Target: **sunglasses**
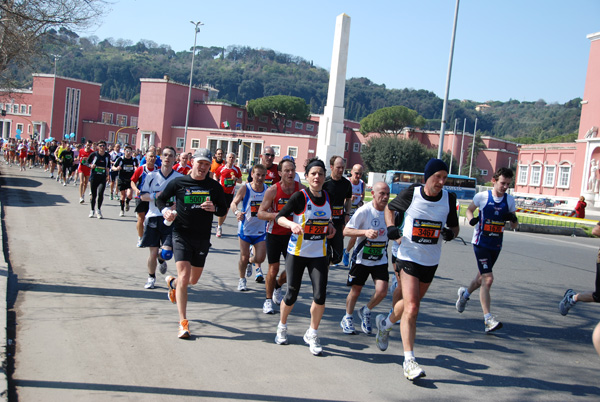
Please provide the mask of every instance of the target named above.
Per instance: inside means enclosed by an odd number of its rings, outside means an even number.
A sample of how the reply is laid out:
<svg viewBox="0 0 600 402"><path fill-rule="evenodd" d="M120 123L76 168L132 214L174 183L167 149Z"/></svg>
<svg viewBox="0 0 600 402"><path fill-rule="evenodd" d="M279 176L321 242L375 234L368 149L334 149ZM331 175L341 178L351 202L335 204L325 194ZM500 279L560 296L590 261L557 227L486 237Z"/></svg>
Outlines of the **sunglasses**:
<svg viewBox="0 0 600 402"><path fill-rule="evenodd" d="M276 154L265 153L264 155L267 157L274 157L275 155Z"/></svg>

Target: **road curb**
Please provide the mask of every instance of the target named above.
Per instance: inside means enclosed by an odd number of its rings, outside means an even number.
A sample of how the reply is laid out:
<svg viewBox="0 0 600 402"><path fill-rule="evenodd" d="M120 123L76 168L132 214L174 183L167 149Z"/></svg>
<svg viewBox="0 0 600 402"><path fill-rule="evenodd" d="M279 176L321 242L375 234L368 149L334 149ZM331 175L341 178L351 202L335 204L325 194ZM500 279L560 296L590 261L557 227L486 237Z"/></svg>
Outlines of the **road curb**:
<svg viewBox="0 0 600 402"><path fill-rule="evenodd" d="M8 278L9 273L8 266L8 262L4 256L8 256L8 252L4 237L5 227L3 208L2 204L0 202L0 212L2 217L0 231L0 242L2 245L2 258L0 258L0 321L2 327L0 331L0 357L1 361L0 374L0 401L8 401L8 379L6 371L8 366L7 357L7 300Z"/></svg>

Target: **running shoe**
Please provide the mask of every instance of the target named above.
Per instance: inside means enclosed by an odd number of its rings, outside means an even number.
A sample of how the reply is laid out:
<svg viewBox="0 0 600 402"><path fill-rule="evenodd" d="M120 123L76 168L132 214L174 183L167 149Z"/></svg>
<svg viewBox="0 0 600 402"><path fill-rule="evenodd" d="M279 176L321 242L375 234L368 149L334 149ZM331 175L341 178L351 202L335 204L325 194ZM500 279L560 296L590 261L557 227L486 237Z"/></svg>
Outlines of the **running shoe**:
<svg viewBox="0 0 600 402"><path fill-rule="evenodd" d="M275 343L279 345L286 345L288 344L287 331L287 326L283 327L278 325L275 339Z"/></svg>
<svg viewBox="0 0 600 402"><path fill-rule="evenodd" d="M124 217L125 216L124 211L121 210L119 214L120 217Z"/></svg>
<svg viewBox="0 0 600 402"><path fill-rule="evenodd" d="M180 322L178 336L181 339L189 338L190 336L189 325L188 320L184 320Z"/></svg>
<svg viewBox="0 0 600 402"><path fill-rule="evenodd" d="M137 248L141 247L142 242L142 238L140 237L139 236L137 242L136 247L139 247Z"/></svg>
<svg viewBox="0 0 600 402"><path fill-rule="evenodd" d="M371 318L371 312L365 312L366 306L363 306L362 308L358 310L358 315L361 320L361 329L362 329L364 333L368 335L372 333Z"/></svg>
<svg viewBox="0 0 600 402"><path fill-rule="evenodd" d="M282 287L274 289L273 294L272 300L276 305L280 305L284 295Z"/></svg>
<svg viewBox="0 0 600 402"><path fill-rule="evenodd" d="M485 320L485 332L488 333L502 328L503 324L501 322L497 321L495 317L491 315L491 317Z"/></svg>
<svg viewBox="0 0 600 402"><path fill-rule="evenodd" d="M398 283L396 275L394 274L392 277L392 283L390 289L390 293L392 296L395 290L398 286Z"/></svg>
<svg viewBox="0 0 600 402"><path fill-rule="evenodd" d="M159 259L159 272L164 275L166 273L167 269L167 262L164 260L160 261Z"/></svg>
<svg viewBox="0 0 600 402"><path fill-rule="evenodd" d="M307 330L303 337L304 342L309 345L309 349L312 354L316 356L318 356L322 354L322 348L317 334L313 334L311 335L309 334L309 330Z"/></svg>
<svg viewBox="0 0 600 402"><path fill-rule="evenodd" d="M148 277L146 284L144 286L145 289L154 289L155 287L155 278L151 277Z"/></svg>
<svg viewBox="0 0 600 402"><path fill-rule="evenodd" d="M340 323L343 333L351 335L355 335L356 331L353 324L353 317L351 316L344 315Z"/></svg>
<svg viewBox="0 0 600 402"><path fill-rule="evenodd" d="M114 199L114 195L111 191L110 198L110 200L113 200Z"/></svg>
<svg viewBox="0 0 600 402"><path fill-rule="evenodd" d="M125 207L125 211L129 211L130 209L130 207L129 202L126 202Z"/></svg>
<svg viewBox="0 0 600 402"><path fill-rule="evenodd" d="M345 249L343 252L343 257L342 262L344 266L348 267L350 263L349 262L349 258L350 254Z"/></svg>
<svg viewBox="0 0 600 402"><path fill-rule="evenodd" d="M259 283L263 283L264 281L264 277L262 271L260 267L257 267L256 270L255 282Z"/></svg>
<svg viewBox="0 0 600 402"><path fill-rule="evenodd" d="M266 299L263 305L263 313L268 314L274 314L274 311L271 299Z"/></svg>
<svg viewBox="0 0 600 402"><path fill-rule="evenodd" d="M561 314L561 315L566 316L571 308L576 304L576 301L572 298L574 297L576 293L572 289L568 289L565 293L563 297L563 298L559 304L559 310Z"/></svg>
<svg viewBox="0 0 600 402"><path fill-rule="evenodd" d="M221 236L222 238L222 228L221 226L217 226L216 237L220 238Z"/></svg>
<svg viewBox="0 0 600 402"><path fill-rule="evenodd" d="M97 209L96 214L97 219L103 219L103 217L102 213L100 209Z"/></svg>
<svg viewBox="0 0 600 402"><path fill-rule="evenodd" d="M238 284L238 291L247 291L247 285L246 278L240 278Z"/></svg>
<svg viewBox="0 0 600 402"><path fill-rule="evenodd" d="M392 328L384 329L382 323L386 318L384 314L380 314L376 316L376 328L377 326L376 343L377 347L382 351L387 350L388 346L388 341L390 332Z"/></svg>
<svg viewBox="0 0 600 402"><path fill-rule="evenodd" d="M50 178L53 179L54 177L53 173L52 175L51 173Z"/></svg>
<svg viewBox="0 0 600 402"><path fill-rule="evenodd" d="M94 216L94 212L95 211L91 210L88 216L89 218L93 218Z"/></svg>
<svg viewBox="0 0 600 402"><path fill-rule="evenodd" d="M403 367L404 375L408 380L412 381L418 378L427 376L425 372L414 359L404 360Z"/></svg>
<svg viewBox="0 0 600 402"><path fill-rule="evenodd" d="M252 263L248 263L247 265L246 272L246 276L247 278L251 277L252 273Z"/></svg>
<svg viewBox="0 0 600 402"><path fill-rule="evenodd" d="M67 183L65 182L63 182L63 186L67 186Z"/></svg>
<svg viewBox="0 0 600 402"><path fill-rule="evenodd" d="M84 198L82 197L80 197L79 203L82 204L84 203Z"/></svg>
<svg viewBox="0 0 600 402"><path fill-rule="evenodd" d="M456 308L459 313L462 313L465 309L467 302L470 299L464 297L464 293L467 291L467 287L460 287L458 290L457 295L458 293L458 299L456 303Z"/></svg>
<svg viewBox="0 0 600 402"><path fill-rule="evenodd" d="M174 276L167 276L165 279L168 289L168 298L174 305L176 302L176 289L172 287L172 281L176 279Z"/></svg>

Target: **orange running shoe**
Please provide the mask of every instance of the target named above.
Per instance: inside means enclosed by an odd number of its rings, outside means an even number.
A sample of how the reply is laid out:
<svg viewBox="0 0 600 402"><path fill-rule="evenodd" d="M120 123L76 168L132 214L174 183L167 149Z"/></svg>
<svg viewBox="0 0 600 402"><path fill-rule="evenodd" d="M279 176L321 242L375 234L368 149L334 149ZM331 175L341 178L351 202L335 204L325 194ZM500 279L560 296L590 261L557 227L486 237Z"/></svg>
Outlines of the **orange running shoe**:
<svg viewBox="0 0 600 402"><path fill-rule="evenodd" d="M182 339L191 337L190 336L189 325L188 320L182 320L179 327L178 337Z"/></svg>
<svg viewBox="0 0 600 402"><path fill-rule="evenodd" d="M168 287L168 297L171 302L175 304L176 302L176 289L171 286L172 281L177 279L173 276L168 275L165 279Z"/></svg>

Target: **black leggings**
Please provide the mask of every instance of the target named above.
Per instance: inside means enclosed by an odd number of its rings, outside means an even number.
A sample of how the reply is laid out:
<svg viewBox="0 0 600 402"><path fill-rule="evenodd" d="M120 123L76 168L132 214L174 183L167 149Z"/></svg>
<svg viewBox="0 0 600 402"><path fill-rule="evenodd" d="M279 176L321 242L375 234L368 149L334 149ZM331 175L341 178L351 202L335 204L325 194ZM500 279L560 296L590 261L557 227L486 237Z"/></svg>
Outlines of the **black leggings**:
<svg viewBox="0 0 600 402"><path fill-rule="evenodd" d="M94 176L90 182L90 188L92 193L90 203L92 212L95 209L96 199L97 198L98 209L101 209L102 203L103 203L104 193L106 186L106 177Z"/></svg>
<svg viewBox="0 0 600 402"><path fill-rule="evenodd" d="M595 302L600 303L600 249L598 252L596 266L595 290L595 291L592 295Z"/></svg>
<svg viewBox="0 0 600 402"><path fill-rule="evenodd" d="M327 256L314 258L296 256L288 253L286 260L286 271L288 288L284 300L285 304L289 306L293 305L296 301L298 296L302 280L304 269L307 268L310 276L313 288L313 299L316 304L321 305L325 305L329 266Z"/></svg>

